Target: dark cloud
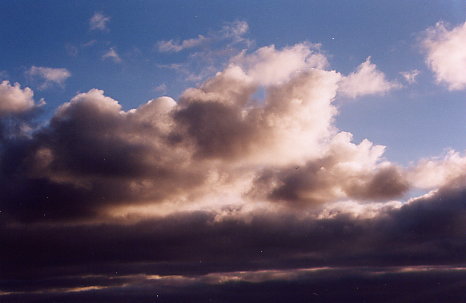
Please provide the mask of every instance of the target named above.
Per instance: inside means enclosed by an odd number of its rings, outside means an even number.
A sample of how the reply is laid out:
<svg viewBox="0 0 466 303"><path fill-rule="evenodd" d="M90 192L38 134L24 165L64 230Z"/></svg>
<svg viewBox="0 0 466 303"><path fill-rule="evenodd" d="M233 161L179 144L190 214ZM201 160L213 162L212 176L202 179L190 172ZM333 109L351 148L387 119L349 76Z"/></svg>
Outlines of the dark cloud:
<svg viewBox="0 0 466 303"><path fill-rule="evenodd" d="M66 302L100 302L104 301L117 302L137 301L142 302L270 302L290 301L295 302L341 302L434 302L438 301L461 302L466 298L463 291L465 280L465 271L449 267L393 267L387 268L365 267L319 269L312 271L302 271L296 274L291 274L287 271L236 273L237 278L245 276L246 280L233 280L215 283L215 279L223 276L204 276L203 280L193 282L187 277L164 277L150 278L143 276L99 276L73 280L65 278L60 281L54 281L57 288L42 293L2 296L2 302L49 302L53 301ZM70 287L79 283L83 290ZM42 281L42 286L47 285L47 281ZM247 280L252 277L259 280ZM30 287L35 290L36 284Z"/></svg>
<svg viewBox="0 0 466 303"><path fill-rule="evenodd" d="M466 189L462 188L444 190L432 197L411 202L398 209L387 210L372 219L359 219L342 214L331 218L300 217L296 214L257 214L246 220L239 218L216 219L216 214L203 212L182 214L130 224L121 222L64 226L44 224L34 226L13 224L3 224L0 239L4 246L1 253L1 279L18 279L75 275L118 274L199 275L215 272L273 269L288 269L318 266L406 266L430 264L440 264L459 265L464 263L464 234L466 218Z"/></svg>

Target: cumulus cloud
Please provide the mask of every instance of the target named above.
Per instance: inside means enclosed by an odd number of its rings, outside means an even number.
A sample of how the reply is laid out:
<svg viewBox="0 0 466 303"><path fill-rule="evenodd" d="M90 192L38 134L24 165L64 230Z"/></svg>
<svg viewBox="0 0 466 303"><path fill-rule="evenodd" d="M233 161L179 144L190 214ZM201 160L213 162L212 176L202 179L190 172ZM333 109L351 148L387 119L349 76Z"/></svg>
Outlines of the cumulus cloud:
<svg viewBox="0 0 466 303"><path fill-rule="evenodd" d="M102 59L105 60L105 59L109 59L116 63L121 63L122 61L121 57L119 55L115 49L114 48L110 48L103 56L102 54Z"/></svg>
<svg viewBox="0 0 466 303"><path fill-rule="evenodd" d="M71 73L65 68L59 68L41 67L33 66L25 73L30 77L38 79L40 82L39 89L44 89L48 88L53 85L58 85L63 87L66 80L71 77Z"/></svg>
<svg viewBox="0 0 466 303"><path fill-rule="evenodd" d="M426 63L435 74L437 82L447 85L449 90L460 90L466 88L466 75L464 71L466 70L466 22L450 29L444 22L438 22L436 25L426 30L422 41L422 45L426 53Z"/></svg>
<svg viewBox="0 0 466 303"><path fill-rule="evenodd" d="M349 200L360 202L388 201L402 197L412 186L422 187L421 182L427 175L422 164L411 170L397 166L383 158L384 148L365 139L359 143L352 142L352 135L338 130L333 123L337 112L333 102L343 80L338 72L325 69L329 64L317 45L301 43L280 49L268 45L251 53L244 52L234 57L223 70L197 87L186 89L177 101L167 96L151 100L135 109L124 111L118 102L97 89L79 94L58 108L48 125L36 131L33 137L20 144L4 145L2 156L15 173L13 177L4 173L0 192L10 198L2 206L11 217L26 221L45 220L92 220L147 212L158 215L193 209L220 209L229 205L254 208L266 204L273 208L308 209L335 202ZM433 187L444 186L454 179L447 171L442 181L431 183ZM380 73L367 60L360 69ZM260 89L264 90L264 98L258 101L254 94ZM7 89L25 93L17 86L13 87L6 83Z"/></svg>
<svg viewBox="0 0 466 303"><path fill-rule="evenodd" d="M10 114L16 114L26 112L34 108L36 105L33 98L33 92L30 88L26 87L23 89L21 89L20 84L16 83L11 86L10 82L6 80L0 83L0 117Z"/></svg>
<svg viewBox="0 0 466 303"><path fill-rule="evenodd" d="M419 188L429 189L438 188L453 183L458 179L466 175L466 155L461 155L458 151L450 150L442 157L437 157L421 159L418 163L409 169L408 175L413 185Z"/></svg>
<svg viewBox="0 0 466 303"><path fill-rule="evenodd" d="M97 12L90 18L89 23L89 25L91 30L97 30L104 31L108 30L108 26L107 25L110 20L110 17L104 15L104 14Z"/></svg>
<svg viewBox="0 0 466 303"><path fill-rule="evenodd" d="M302 204L313 204L341 200L351 198L361 200L387 200L401 196L409 187L408 183L403 176L401 170L397 167L380 159L384 150L384 146L375 146L366 140L357 145L350 142L352 136L348 133L338 133L333 140L322 158L310 161L301 166L295 166L266 171L257 177L252 194L265 192L268 199L282 201L302 206Z"/></svg>
<svg viewBox="0 0 466 303"><path fill-rule="evenodd" d="M255 82L259 84L268 86L282 83L288 80L292 76L313 68L323 70L329 65L326 57L320 53L320 44L300 43L277 51L274 45L260 48L253 54L247 54L243 52L233 58L232 63L241 67L250 78Z"/></svg>
<svg viewBox="0 0 466 303"><path fill-rule="evenodd" d="M339 93L346 97L355 98L366 95L379 94L383 94L393 89L400 87L399 83L387 81L385 74L377 69L377 66L370 61L370 56L365 61L358 66L356 71L342 78L339 89Z"/></svg>

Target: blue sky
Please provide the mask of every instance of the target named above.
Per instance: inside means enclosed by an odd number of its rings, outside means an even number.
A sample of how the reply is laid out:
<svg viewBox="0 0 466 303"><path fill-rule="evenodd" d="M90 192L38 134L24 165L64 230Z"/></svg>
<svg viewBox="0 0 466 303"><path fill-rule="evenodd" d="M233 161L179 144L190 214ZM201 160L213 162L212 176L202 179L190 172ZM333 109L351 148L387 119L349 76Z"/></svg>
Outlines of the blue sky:
<svg viewBox="0 0 466 303"><path fill-rule="evenodd" d="M4 0L0 8L0 241L0 302L310 302L465 302L466 154L466 2L457 0L222 1L218 0L135 1L111 0L103 1Z"/></svg>

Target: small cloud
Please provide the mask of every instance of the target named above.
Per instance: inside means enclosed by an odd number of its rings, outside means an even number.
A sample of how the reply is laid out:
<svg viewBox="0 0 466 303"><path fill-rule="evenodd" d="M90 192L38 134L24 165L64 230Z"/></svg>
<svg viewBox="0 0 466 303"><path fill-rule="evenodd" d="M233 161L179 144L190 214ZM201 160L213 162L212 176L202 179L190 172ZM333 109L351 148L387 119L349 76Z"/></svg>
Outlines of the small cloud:
<svg viewBox="0 0 466 303"><path fill-rule="evenodd" d="M76 57L78 54L78 48L76 46L69 43L68 42L65 46L66 51L68 55L72 57Z"/></svg>
<svg viewBox="0 0 466 303"><path fill-rule="evenodd" d="M166 40L160 41L156 44L156 48L161 52L179 52L186 49L197 47L202 45L213 41L217 41L232 40L232 43L247 42L249 45L249 41L242 36L248 31L249 27L247 22L243 21L234 21L223 26L220 30L214 31L206 35L198 35L197 37L184 40Z"/></svg>
<svg viewBox="0 0 466 303"><path fill-rule="evenodd" d="M0 117L10 114L16 114L28 111L34 108L36 105L33 98L33 91L27 87L22 89L18 83L11 85L9 81L5 80L0 83Z"/></svg>
<svg viewBox="0 0 466 303"><path fill-rule="evenodd" d="M100 13L96 12L91 18L89 21L90 29L93 30L99 30L104 31L108 30L107 24L110 20L110 17L104 15Z"/></svg>
<svg viewBox="0 0 466 303"><path fill-rule="evenodd" d="M449 90L459 90L466 89L466 22L449 30L443 22L438 22L435 26L430 28L425 31L425 36L422 42L422 46L426 52L426 62L429 67L435 74L437 83L442 83L447 85Z"/></svg>
<svg viewBox="0 0 466 303"><path fill-rule="evenodd" d="M370 61L370 57L368 57L365 62L359 65L356 71L341 79L339 86L339 92L343 95L351 98L355 98L361 96L375 94L383 94L392 89L399 88L400 84L386 80L384 73L377 69L377 66Z"/></svg>
<svg viewBox="0 0 466 303"><path fill-rule="evenodd" d="M205 36L199 34L197 38L188 39L181 41L167 40L169 41L161 41L157 43L158 49L161 52L179 52L185 49L192 48L200 45L208 40Z"/></svg>
<svg viewBox="0 0 466 303"><path fill-rule="evenodd" d="M118 63L122 62L122 60L114 48L110 48L102 57L103 60L107 59L111 59L112 60L116 63Z"/></svg>
<svg viewBox="0 0 466 303"><path fill-rule="evenodd" d="M420 73L420 71L416 69L410 71L400 72L400 73L403 77L407 83L412 84L416 82L416 79L417 77Z"/></svg>
<svg viewBox="0 0 466 303"><path fill-rule="evenodd" d="M232 22L225 25L220 32L221 36L223 36L223 38L231 38L234 40L239 41L244 39L242 36L247 33L249 29L249 24L245 21L238 20L233 22Z"/></svg>
<svg viewBox="0 0 466 303"><path fill-rule="evenodd" d="M153 88L153 91L161 93L165 93L167 90L167 85L164 83L161 84Z"/></svg>
<svg viewBox="0 0 466 303"><path fill-rule="evenodd" d="M0 80L4 80L9 78L9 76L8 72L4 71L5 70L0 70Z"/></svg>
<svg viewBox="0 0 466 303"><path fill-rule="evenodd" d="M90 47L96 44L97 42L98 41L94 39L92 40L91 40L83 44L82 43L82 47Z"/></svg>
<svg viewBox="0 0 466 303"><path fill-rule="evenodd" d="M48 88L53 85L58 85L62 87L64 86L64 82L70 77L71 77L71 73L65 68L59 68L41 67L33 66L25 73L32 78L39 79L41 82L38 89L44 89Z"/></svg>

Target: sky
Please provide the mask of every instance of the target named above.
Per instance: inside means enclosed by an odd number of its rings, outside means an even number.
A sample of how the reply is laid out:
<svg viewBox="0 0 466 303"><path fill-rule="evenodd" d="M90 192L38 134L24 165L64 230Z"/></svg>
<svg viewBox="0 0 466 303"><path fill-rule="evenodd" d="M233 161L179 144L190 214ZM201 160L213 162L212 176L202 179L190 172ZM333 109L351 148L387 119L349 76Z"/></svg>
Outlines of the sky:
<svg viewBox="0 0 466 303"><path fill-rule="evenodd" d="M454 0L422 1L335 1L10 1L3 3L0 12L0 238L0 302L440 302L465 302L466 274L466 3Z"/></svg>

